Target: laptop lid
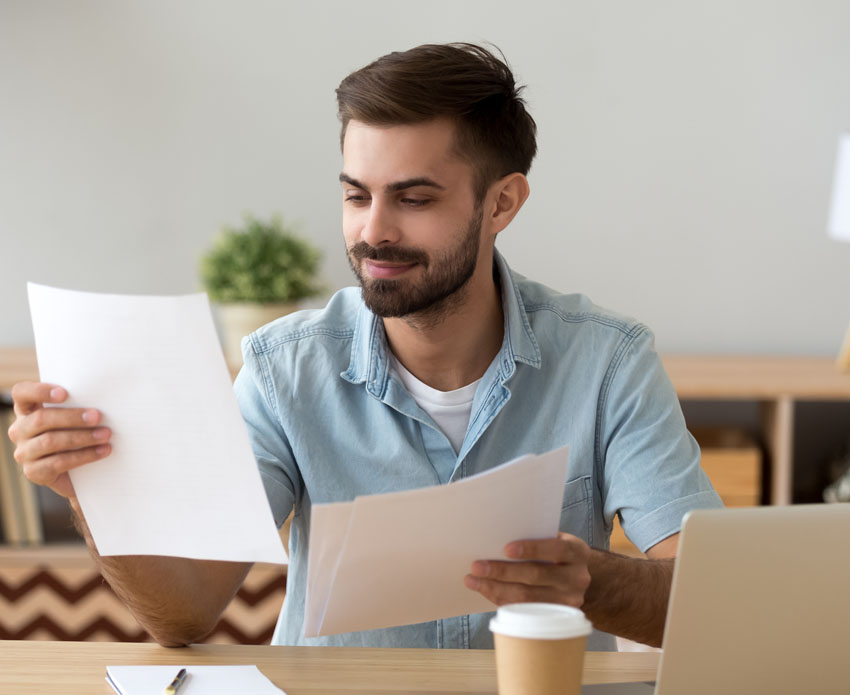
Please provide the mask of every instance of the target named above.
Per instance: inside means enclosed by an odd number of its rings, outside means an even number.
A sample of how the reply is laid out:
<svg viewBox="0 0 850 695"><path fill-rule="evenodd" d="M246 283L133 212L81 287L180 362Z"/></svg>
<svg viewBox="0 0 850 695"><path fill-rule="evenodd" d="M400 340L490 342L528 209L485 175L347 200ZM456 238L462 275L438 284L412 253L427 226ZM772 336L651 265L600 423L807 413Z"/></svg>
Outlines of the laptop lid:
<svg viewBox="0 0 850 695"><path fill-rule="evenodd" d="M836 504L693 511L684 519L667 618L657 686L657 695L716 695L720 693L821 694L850 693L850 504Z"/></svg>

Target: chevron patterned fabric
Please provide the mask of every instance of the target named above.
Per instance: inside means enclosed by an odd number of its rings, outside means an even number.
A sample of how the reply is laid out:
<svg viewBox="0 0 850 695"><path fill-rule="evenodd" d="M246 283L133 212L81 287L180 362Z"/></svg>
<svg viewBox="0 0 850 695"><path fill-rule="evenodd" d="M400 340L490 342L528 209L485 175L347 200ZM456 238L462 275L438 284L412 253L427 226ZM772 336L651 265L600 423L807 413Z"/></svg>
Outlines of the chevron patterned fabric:
<svg viewBox="0 0 850 695"><path fill-rule="evenodd" d="M9 559L0 555L0 639L99 641L115 641L138 642L150 639L96 570L91 559L83 551L59 563ZM213 632L203 641L211 643L269 644L285 593L286 581L285 567L255 565Z"/></svg>

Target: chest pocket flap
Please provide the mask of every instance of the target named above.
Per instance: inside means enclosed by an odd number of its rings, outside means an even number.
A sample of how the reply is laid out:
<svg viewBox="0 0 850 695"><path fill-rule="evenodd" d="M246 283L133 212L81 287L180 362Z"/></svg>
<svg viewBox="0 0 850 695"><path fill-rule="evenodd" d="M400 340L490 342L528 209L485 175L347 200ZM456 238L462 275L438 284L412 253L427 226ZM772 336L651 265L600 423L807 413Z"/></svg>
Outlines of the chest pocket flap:
<svg viewBox="0 0 850 695"><path fill-rule="evenodd" d="M591 477L588 475L569 481L565 484L560 517L559 530L576 536L592 546L592 494Z"/></svg>

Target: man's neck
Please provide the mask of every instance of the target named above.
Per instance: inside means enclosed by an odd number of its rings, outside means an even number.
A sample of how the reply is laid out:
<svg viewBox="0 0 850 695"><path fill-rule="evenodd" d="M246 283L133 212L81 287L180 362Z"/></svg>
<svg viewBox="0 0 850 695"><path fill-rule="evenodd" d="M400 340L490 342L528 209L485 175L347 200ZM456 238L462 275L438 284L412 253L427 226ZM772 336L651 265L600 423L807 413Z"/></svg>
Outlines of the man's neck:
<svg viewBox="0 0 850 695"><path fill-rule="evenodd" d="M433 388L443 391L455 390L469 384L482 377L501 347L504 330L504 318L500 290L491 273L476 273L464 288L464 294L460 301L435 321L423 316L423 320L399 318L383 319L390 349L399 361L418 379Z"/></svg>

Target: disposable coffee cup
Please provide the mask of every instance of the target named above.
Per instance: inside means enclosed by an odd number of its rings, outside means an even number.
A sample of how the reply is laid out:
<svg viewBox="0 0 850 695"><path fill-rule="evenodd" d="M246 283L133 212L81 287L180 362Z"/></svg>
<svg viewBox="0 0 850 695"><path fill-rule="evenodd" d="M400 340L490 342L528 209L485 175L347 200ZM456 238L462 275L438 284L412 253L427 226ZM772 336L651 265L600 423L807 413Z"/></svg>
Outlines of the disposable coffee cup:
<svg viewBox="0 0 850 695"><path fill-rule="evenodd" d="M507 604L499 608L489 627L494 634L496 664L499 695L580 695L586 639L593 629L581 610L556 604L540 603Z"/></svg>

